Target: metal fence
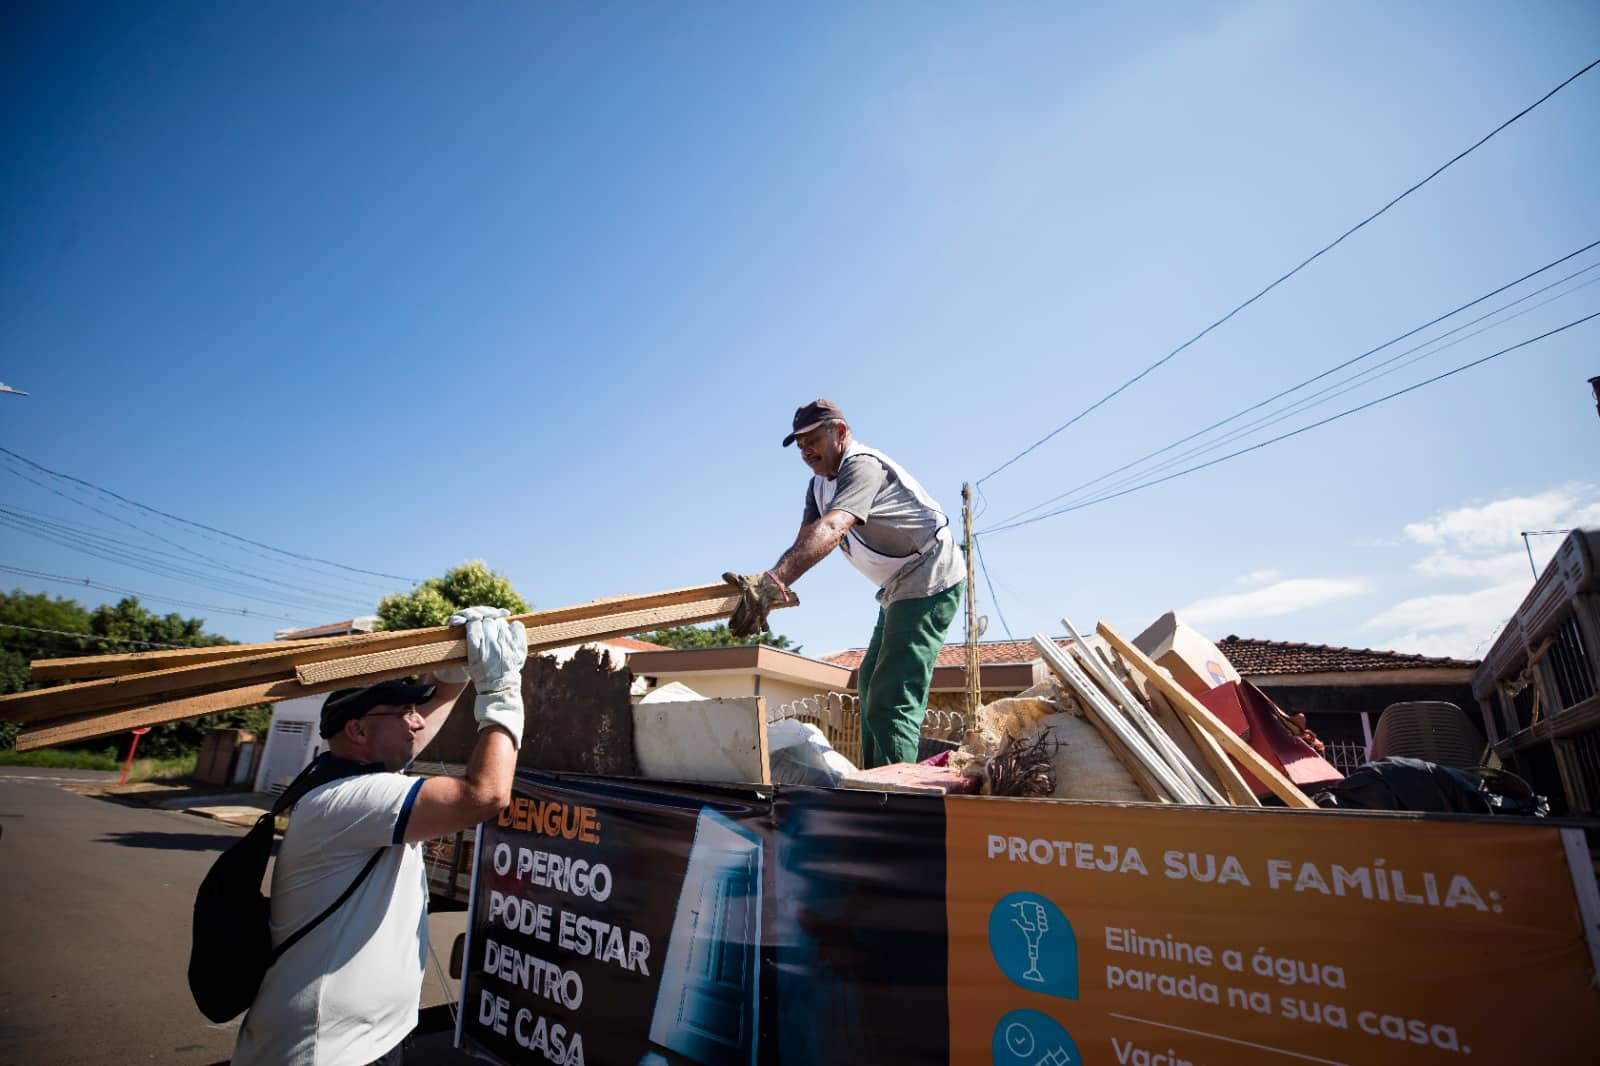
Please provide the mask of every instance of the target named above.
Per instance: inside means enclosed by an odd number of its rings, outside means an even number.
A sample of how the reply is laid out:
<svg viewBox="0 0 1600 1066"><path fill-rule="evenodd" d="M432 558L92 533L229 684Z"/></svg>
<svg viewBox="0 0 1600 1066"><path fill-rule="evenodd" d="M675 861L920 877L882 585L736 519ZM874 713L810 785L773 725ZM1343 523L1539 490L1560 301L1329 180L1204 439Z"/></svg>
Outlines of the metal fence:
<svg viewBox="0 0 1600 1066"><path fill-rule="evenodd" d="M859 698L855 695L829 692L801 698L779 706L768 712L769 723L787 719L795 719L817 726L824 734L834 749L858 767L862 763ZM931 709L926 712L921 731L923 737L960 742L965 735L966 719L962 712Z"/></svg>
<svg viewBox="0 0 1600 1066"><path fill-rule="evenodd" d="M1331 763L1342 773L1348 775L1369 760L1365 743L1350 741L1330 741L1325 743L1324 758Z"/></svg>

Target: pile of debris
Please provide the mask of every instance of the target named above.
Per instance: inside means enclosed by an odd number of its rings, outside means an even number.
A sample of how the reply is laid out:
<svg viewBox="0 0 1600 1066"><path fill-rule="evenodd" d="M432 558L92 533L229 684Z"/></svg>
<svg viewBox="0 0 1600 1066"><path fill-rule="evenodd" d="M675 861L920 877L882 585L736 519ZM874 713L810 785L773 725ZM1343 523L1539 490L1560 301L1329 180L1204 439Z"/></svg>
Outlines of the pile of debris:
<svg viewBox="0 0 1600 1066"><path fill-rule="evenodd" d="M1055 677L1016 695L981 707L960 748L927 764L879 768L844 776L844 787L1196 805L1260 806L1264 801L1307 810L1317 806L1303 789L1340 781L1343 775L1319 754L1314 736L1231 669L1215 646L1168 615L1139 638L1152 657L1103 621L1088 639L1063 618L1070 640L1066 649L1045 635L1034 635L1033 642Z"/></svg>

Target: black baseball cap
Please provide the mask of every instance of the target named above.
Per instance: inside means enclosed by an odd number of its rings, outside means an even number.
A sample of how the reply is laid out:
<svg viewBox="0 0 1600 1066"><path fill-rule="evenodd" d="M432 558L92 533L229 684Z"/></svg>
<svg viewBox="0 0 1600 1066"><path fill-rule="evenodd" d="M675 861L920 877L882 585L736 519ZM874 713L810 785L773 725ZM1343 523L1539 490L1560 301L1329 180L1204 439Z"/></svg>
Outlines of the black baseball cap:
<svg viewBox="0 0 1600 1066"><path fill-rule="evenodd" d="M845 421L844 413L832 400L820 398L797 409L793 418L792 432L782 440L782 446L787 447L800 435L830 420Z"/></svg>
<svg viewBox="0 0 1600 1066"><path fill-rule="evenodd" d="M363 687L339 690L331 694L322 707L320 721L320 736L326 739L338 734L346 722L361 718L378 706L403 707L427 702L435 694L435 684L420 684L398 678Z"/></svg>

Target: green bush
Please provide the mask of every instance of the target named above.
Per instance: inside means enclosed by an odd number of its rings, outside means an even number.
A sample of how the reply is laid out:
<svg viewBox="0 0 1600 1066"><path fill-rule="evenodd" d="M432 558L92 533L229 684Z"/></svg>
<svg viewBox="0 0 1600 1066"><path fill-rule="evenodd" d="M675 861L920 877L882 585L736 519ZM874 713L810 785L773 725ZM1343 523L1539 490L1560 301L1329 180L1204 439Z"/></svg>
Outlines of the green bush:
<svg viewBox="0 0 1600 1066"><path fill-rule="evenodd" d="M0 766L108 771L121 772L125 758L113 748L106 748L100 751L89 751L47 748L21 753L14 750L0 751ZM173 758L157 758L135 757L128 775L129 782L192 776L198 756L192 754Z"/></svg>
<svg viewBox="0 0 1600 1066"><path fill-rule="evenodd" d="M112 771L120 770L122 763L111 748L100 752L78 751L45 748L21 753L14 750L0 751L0 766L17 766L62 769L74 769Z"/></svg>

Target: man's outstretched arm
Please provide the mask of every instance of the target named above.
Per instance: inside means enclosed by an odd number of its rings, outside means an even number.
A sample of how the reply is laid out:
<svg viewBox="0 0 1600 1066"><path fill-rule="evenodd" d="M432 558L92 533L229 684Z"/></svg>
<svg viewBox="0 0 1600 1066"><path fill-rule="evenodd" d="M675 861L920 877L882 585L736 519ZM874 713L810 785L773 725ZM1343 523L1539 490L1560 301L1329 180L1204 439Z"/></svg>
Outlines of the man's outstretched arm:
<svg viewBox="0 0 1600 1066"><path fill-rule="evenodd" d="M834 549L856 523L856 516L845 510L831 509L816 520L802 527L792 545L785 551L769 573L785 588L812 568Z"/></svg>

